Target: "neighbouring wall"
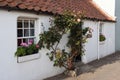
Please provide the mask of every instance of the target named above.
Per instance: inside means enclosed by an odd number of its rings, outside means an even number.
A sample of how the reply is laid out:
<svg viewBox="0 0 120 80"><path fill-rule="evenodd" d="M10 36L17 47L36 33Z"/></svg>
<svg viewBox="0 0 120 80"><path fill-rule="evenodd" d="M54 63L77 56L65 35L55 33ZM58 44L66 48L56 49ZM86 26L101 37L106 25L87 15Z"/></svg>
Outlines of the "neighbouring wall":
<svg viewBox="0 0 120 80"><path fill-rule="evenodd" d="M115 43L116 41L115 47L116 51L120 51L120 0L114 0L116 1L115 4L115 12L116 20L115 33Z"/></svg>

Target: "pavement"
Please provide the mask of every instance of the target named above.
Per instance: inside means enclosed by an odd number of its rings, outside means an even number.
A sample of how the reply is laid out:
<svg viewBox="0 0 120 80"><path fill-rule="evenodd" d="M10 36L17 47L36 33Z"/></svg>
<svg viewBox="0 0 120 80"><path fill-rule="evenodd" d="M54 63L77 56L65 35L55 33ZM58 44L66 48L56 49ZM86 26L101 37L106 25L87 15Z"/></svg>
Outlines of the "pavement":
<svg viewBox="0 0 120 80"><path fill-rule="evenodd" d="M87 64L83 64L81 65L80 63L80 66L78 62L77 64L79 65L76 67L79 67L78 74L78 76L77 77L73 77L67 76L63 74L56 75L56 76L45 79L43 80L120 80L120 52L117 52L113 54L106 57L99 59L101 60L96 60Z"/></svg>

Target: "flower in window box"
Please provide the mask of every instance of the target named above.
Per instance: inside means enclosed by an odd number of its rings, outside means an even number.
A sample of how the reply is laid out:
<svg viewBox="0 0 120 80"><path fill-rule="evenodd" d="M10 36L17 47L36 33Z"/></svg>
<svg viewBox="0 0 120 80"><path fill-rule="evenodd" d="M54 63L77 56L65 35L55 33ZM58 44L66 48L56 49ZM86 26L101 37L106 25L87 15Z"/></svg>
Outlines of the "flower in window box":
<svg viewBox="0 0 120 80"><path fill-rule="evenodd" d="M38 53L39 47L39 45L33 43L33 41L29 41L27 45L27 43L21 43L21 46L17 48L17 51L15 52L15 56L19 56L18 57L29 55Z"/></svg>
<svg viewBox="0 0 120 80"><path fill-rule="evenodd" d="M99 41L101 42L106 40L106 37L102 34L100 34L99 37Z"/></svg>

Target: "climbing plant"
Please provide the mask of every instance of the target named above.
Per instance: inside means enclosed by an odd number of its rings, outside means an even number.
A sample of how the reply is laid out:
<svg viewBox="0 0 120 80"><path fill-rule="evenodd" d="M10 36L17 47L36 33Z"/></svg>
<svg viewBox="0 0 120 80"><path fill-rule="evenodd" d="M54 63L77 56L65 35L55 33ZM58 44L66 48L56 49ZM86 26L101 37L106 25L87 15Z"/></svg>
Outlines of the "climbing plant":
<svg viewBox="0 0 120 80"><path fill-rule="evenodd" d="M82 20L84 16L83 17L83 13L77 12L79 13L67 11L62 15L55 15L53 20L50 20L51 24L52 24L48 31L44 31L44 32L40 34L39 46L41 50L41 48L46 48L52 52L46 54L48 55L48 56L51 61L54 61L54 66L63 67L67 69L68 70L74 69L75 68L73 62L76 56L81 55L85 52L84 51L83 43L86 43L87 38L89 38L88 36L92 35L91 28L88 27L83 29L82 26L83 23ZM68 34L68 40L67 44L61 44L67 46L70 50L70 52L67 52L66 49L61 49L57 46L59 45L62 38L64 34Z"/></svg>

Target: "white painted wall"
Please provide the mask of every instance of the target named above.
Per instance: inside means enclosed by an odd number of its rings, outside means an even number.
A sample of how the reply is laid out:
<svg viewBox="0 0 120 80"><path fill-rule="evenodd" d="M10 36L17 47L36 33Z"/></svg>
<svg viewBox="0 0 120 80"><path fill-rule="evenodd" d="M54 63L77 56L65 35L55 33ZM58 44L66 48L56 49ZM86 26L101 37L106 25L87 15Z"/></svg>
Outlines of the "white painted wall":
<svg viewBox="0 0 120 80"><path fill-rule="evenodd" d="M36 60L31 61L22 63L17 63L17 60L14 54L17 48L17 18L21 16L24 17L28 17L35 18L39 19L37 21L38 28L36 32L36 34L37 38L39 34L42 30L41 29L41 23L42 21L45 26L45 27L50 26L49 24L49 20L50 16L42 15L38 15L26 13L18 12L11 11L11 12L0 10L0 42L1 46L0 47L0 66L1 64L0 71L0 80L40 80L44 78L52 76L60 73L63 72L64 69L56 68L58 67L53 67L53 61L52 63L46 55L46 53L49 51L45 49L40 51L40 58ZM65 44L66 40L65 42L66 39L63 40L64 44ZM59 46L62 47L63 49L63 46ZM38 37L37 39L39 39Z"/></svg>
<svg viewBox="0 0 120 80"><path fill-rule="evenodd" d="M86 52L85 50L85 55L83 55L82 59L84 63L87 63L96 59L97 57L98 47L97 43L98 39L97 32L97 22L89 21L84 21L83 27L89 27L93 29L93 34L92 38L89 38L87 43L85 44L85 48Z"/></svg>
<svg viewBox="0 0 120 80"><path fill-rule="evenodd" d="M94 1L105 11L112 16L115 16L115 0L92 0Z"/></svg>
<svg viewBox="0 0 120 80"><path fill-rule="evenodd" d="M46 55L47 51L48 53L49 51L45 49L40 50L40 58L36 60L31 61L22 63L17 63L17 60L14 54L17 48L17 18L21 16L24 17L38 18L37 19L37 32L36 30L37 42L39 38L39 33L43 32L42 31L41 22L43 23L46 28L47 31L48 27L49 26L50 26L49 22L49 18L51 18L51 16L43 15L35 15L37 14L19 12L11 11L9 12L4 10L0 10L0 45L1 43L0 50L0 55L1 53L0 60L0 66L1 64L0 71L0 80L40 80L44 78L52 76L60 73L64 71L64 69L56 68L58 67L53 67L53 62L50 62L49 58ZM82 58L84 63L87 63L93 60L97 59L98 51L98 47L97 42L98 38L97 29L98 22L89 21L85 21L83 26L86 27L90 27L94 30L93 33L93 37L88 40L88 44L87 42L85 47L86 51L85 54ZM105 50L106 51L105 54L109 54L114 52L114 30L114 23L105 23L106 26L105 30L105 34L107 37L107 41L108 41L105 46L108 48L104 49L101 48L101 51ZM67 40L66 35L65 35L62 40L60 45L60 48L64 48L65 46L61 45L64 44L66 44ZM102 51L101 54L104 54ZM109 44L110 43L112 44Z"/></svg>
<svg viewBox="0 0 120 80"><path fill-rule="evenodd" d="M86 51L84 56L83 54L82 61L85 63L87 63L96 59L104 57L115 52L115 23L104 22L104 34L106 38L105 44L101 45L99 45L99 23L101 22L97 22L93 21L95 22L91 21L84 21L84 23L83 27L91 27L93 30L93 34L92 38L89 38L88 41L85 45L85 49Z"/></svg>
<svg viewBox="0 0 120 80"><path fill-rule="evenodd" d="M103 33L105 36L106 37L105 44L100 45L99 49L100 51L100 57L102 57L106 56L115 52L115 23L109 23L105 22L104 25L103 29Z"/></svg>

